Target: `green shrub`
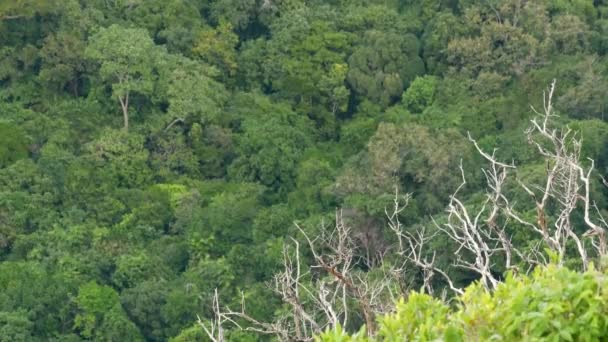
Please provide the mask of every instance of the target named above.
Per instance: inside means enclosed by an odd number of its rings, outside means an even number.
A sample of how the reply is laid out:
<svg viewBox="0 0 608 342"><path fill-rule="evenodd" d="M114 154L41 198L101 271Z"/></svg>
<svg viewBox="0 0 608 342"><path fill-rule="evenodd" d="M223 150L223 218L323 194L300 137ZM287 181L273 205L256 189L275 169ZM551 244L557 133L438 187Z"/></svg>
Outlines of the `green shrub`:
<svg viewBox="0 0 608 342"><path fill-rule="evenodd" d="M608 295L606 274L592 269L584 273L580 273L556 266L536 269L530 276L510 276L493 292L486 291L480 284L475 284L466 289L464 294L456 298L456 304L452 307L425 294L411 293L408 300L398 303L396 312L380 318L377 336L371 339L361 332L350 337L340 329L326 333L318 337L317 341L510 341L608 341Z"/></svg>

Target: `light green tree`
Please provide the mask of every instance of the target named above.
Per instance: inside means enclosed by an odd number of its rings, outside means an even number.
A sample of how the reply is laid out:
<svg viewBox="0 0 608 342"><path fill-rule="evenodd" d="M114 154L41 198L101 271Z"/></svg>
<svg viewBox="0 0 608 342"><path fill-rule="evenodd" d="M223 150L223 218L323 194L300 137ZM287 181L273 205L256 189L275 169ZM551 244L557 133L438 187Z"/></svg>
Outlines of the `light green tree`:
<svg viewBox="0 0 608 342"><path fill-rule="evenodd" d="M125 28L117 25L113 25L107 28L102 29L91 38L89 45L85 51L86 56L100 64L99 75L102 81L112 86L112 97L119 101L123 116L124 129L128 131L129 125L129 102L131 93L138 93L142 95L148 95L152 92L154 83L153 68L155 49L154 43L145 30L139 29Z"/></svg>
<svg viewBox="0 0 608 342"><path fill-rule="evenodd" d="M165 59L170 62L165 63L161 72L161 78L159 82L161 86L166 88L166 101L169 103L168 112L172 118L180 118L184 120L192 122L215 123L221 118L222 110L224 104L228 98L226 90L222 84L216 81L213 77L217 76L218 70L200 62L176 56L171 56Z"/></svg>
<svg viewBox="0 0 608 342"><path fill-rule="evenodd" d="M437 82L437 78L432 76L427 76L423 77L417 77L403 95L402 100L409 110L415 113L421 113L426 107L431 105L433 102L435 94Z"/></svg>
<svg viewBox="0 0 608 342"><path fill-rule="evenodd" d="M79 312L76 316L74 322L74 328L85 338L91 338L95 340L112 341L144 341L136 326L129 320L121 306L118 294L110 287L99 285L94 282L90 282L81 286L75 299Z"/></svg>

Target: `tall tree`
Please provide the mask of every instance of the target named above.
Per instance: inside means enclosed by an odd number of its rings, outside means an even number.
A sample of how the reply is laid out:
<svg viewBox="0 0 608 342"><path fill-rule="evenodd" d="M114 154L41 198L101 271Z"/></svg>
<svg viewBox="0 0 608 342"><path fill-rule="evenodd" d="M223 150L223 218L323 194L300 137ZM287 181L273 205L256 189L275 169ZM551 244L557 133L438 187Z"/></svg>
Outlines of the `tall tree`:
<svg viewBox="0 0 608 342"><path fill-rule="evenodd" d="M152 92L154 78L153 71L154 55L156 51L154 43L145 30L141 29L127 28L117 25L113 25L107 28L102 29L92 37L85 52L86 56L100 64L99 75L102 81L110 85L112 89L112 97L119 101L123 117L124 129L128 131L129 125L129 105L131 93L138 93L145 96Z"/></svg>

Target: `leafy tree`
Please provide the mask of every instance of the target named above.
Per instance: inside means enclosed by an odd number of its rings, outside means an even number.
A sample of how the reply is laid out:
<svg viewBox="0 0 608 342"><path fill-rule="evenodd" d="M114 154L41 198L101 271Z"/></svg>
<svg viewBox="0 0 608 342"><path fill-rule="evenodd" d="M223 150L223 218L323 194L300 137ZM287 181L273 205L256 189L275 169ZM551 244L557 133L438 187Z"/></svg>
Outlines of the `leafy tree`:
<svg viewBox="0 0 608 342"><path fill-rule="evenodd" d="M196 122L200 122L204 124L213 123L223 123L222 110L228 95L223 85L213 79L217 74L215 70L194 61L178 56L171 56L167 58L170 62L163 66L163 78L161 87L165 88L167 101L169 106L167 111L170 116L175 119L179 118L183 121Z"/></svg>
<svg viewBox="0 0 608 342"><path fill-rule="evenodd" d="M437 79L433 77L417 77L403 95L402 100L409 110L414 113L421 113L425 108L433 103L437 81Z"/></svg>
<svg viewBox="0 0 608 342"><path fill-rule="evenodd" d="M266 27L268 27L277 16L285 9L300 5L300 0L286 0L274 2L265 2L262 0L220 0L213 2L210 6L210 13L211 19L217 23L224 19L231 23L233 27L246 36L256 36L264 32Z"/></svg>
<svg viewBox="0 0 608 342"><path fill-rule="evenodd" d="M146 339L151 340L162 340L168 337L166 334L167 327L174 325L176 322L167 322L163 316L163 308L166 304L169 291L169 284L161 280L151 280L149 281L138 282L137 286L126 290L121 293L120 301L130 319L138 326Z"/></svg>
<svg viewBox="0 0 608 342"><path fill-rule="evenodd" d="M136 186L144 184L148 181L151 175L147 163L149 153L144 147L144 137L136 134L130 134L116 130L109 130L97 140L90 143L86 148L95 166L105 169L107 174L114 178L115 182L121 186Z"/></svg>
<svg viewBox="0 0 608 342"><path fill-rule="evenodd" d="M11 246L17 235L28 234L42 228L50 227L58 218L58 213L51 203L57 203L57 194L53 188L52 180L47 176L29 159L24 159L16 162L8 167L0 169L0 182L2 189L0 199L0 218L3 250L7 251Z"/></svg>
<svg viewBox="0 0 608 342"><path fill-rule="evenodd" d="M27 139L24 133L17 127L8 122L0 122L0 168L5 167L18 160L27 157L28 153Z"/></svg>
<svg viewBox="0 0 608 342"><path fill-rule="evenodd" d="M188 144L187 139L182 132L168 131L153 137L150 143L151 150L150 157L150 165L156 175L165 179L172 179L177 175L187 175L195 177L201 174L199 160L194 152Z"/></svg>
<svg viewBox="0 0 608 342"><path fill-rule="evenodd" d="M413 81L415 77L424 73L424 64L419 55L419 43L416 37L410 34L402 35L396 33L371 30L366 32L362 43L353 53L348 60L349 70L347 79L352 88L360 95L369 99L385 107L395 102L402 94L404 89Z"/></svg>
<svg viewBox="0 0 608 342"><path fill-rule="evenodd" d="M136 93L146 96L152 92L154 79L152 68L155 50L153 42L146 31L141 29L125 28L117 25L113 25L107 28L102 29L92 37L84 55L100 64L99 78L112 88L112 97L119 101L123 116L124 129L129 130L129 110L131 93Z"/></svg>
<svg viewBox="0 0 608 342"><path fill-rule="evenodd" d="M44 45L40 52L42 64L39 76L41 80L61 90L67 87L74 96L79 96L81 92L82 77L86 69L86 64L84 54L86 43L76 34L69 32L60 32L56 35L50 35L46 37Z"/></svg>
<svg viewBox="0 0 608 342"><path fill-rule="evenodd" d="M232 25L226 22L221 21L218 27L214 29L209 29L201 31L193 51L197 55L206 62L219 68L228 76L235 76L238 65L236 59L236 46L238 42L238 36L232 32Z"/></svg>
<svg viewBox="0 0 608 342"><path fill-rule="evenodd" d="M365 32L369 30L376 30L382 32L393 33L397 32L416 33L420 28L420 22L416 19L412 20L411 17L403 15L396 10L398 6L394 6L395 1L391 0L364 1L356 0L354 1L342 2L337 8L337 10L343 9L343 12L335 20L339 22L342 30L355 33L359 38L364 37Z"/></svg>
<svg viewBox="0 0 608 342"><path fill-rule="evenodd" d="M426 27L421 37L421 42L424 60L427 66L429 72L433 74L445 72L447 68L447 60L449 56L447 49L448 42L455 38L467 34L467 28L462 24L462 18L450 12L443 11L435 14L427 23Z"/></svg>
<svg viewBox="0 0 608 342"><path fill-rule="evenodd" d="M440 209L440 199L448 196L448 192L456 188L459 184L460 179L457 174L452 173L452 165L457 165L461 159L468 158L468 149L464 143L462 138L457 132L449 131L439 134L432 132L423 126L415 125L404 125L400 126L388 123L379 124L378 129L367 145L367 150L351 160L337 178L333 187L336 194L343 196L357 196L357 194L366 194L369 202L376 200L380 195L394 193L396 185L404 192L413 192L417 194L416 198L424 203L423 207L430 211Z"/></svg>
<svg viewBox="0 0 608 342"><path fill-rule="evenodd" d="M0 329L8 335L2 335L4 339L13 336L18 339L31 336L43 340L51 338L55 333L66 333L70 325L70 319L66 314L69 310L69 301L68 292L74 290L75 284L71 284L59 274L50 274L43 265L34 261L5 262L0 265L1 274L0 279L0 305L4 310L0 316Z"/></svg>
<svg viewBox="0 0 608 342"><path fill-rule="evenodd" d="M327 190L331 185L335 178L336 170L327 160L321 157L314 156L302 161L298 169L298 173L296 177L296 190L289 194L288 201L295 208L297 212L302 213L310 214L318 212L323 212L333 207L335 200ZM283 230L290 225L285 216L283 226ZM263 222L275 222L271 219L267 219ZM277 226L273 231L279 230Z"/></svg>
<svg viewBox="0 0 608 342"><path fill-rule="evenodd" d="M267 100L253 95L242 99L248 102L252 112L242 124L242 132L237 139L236 151L240 157L235 159L229 170L229 174L233 179L243 181L256 181L273 189L285 192L292 189L295 170L305 148L310 144L311 140L309 133L311 126L306 118L301 117L294 113L285 104L274 104Z"/></svg>
<svg viewBox="0 0 608 342"><path fill-rule="evenodd" d="M171 342L186 342L190 341L203 340L207 337L204 332L198 324L194 325L181 331L178 335L174 337L169 340Z"/></svg>
<svg viewBox="0 0 608 342"><path fill-rule="evenodd" d="M497 23L490 23L482 27L481 36L470 38L461 38L453 40L448 44L448 62L458 70L474 76L478 75L480 72L493 70L505 75L520 75L536 63L539 58L539 43L536 38L524 32L521 28Z"/></svg>
<svg viewBox="0 0 608 342"><path fill-rule="evenodd" d="M212 197L208 206L202 210L200 219L193 223L191 234L198 235L202 237L212 238L213 243L206 252L214 256L220 256L228 252L236 245L249 243L252 238L252 233L250 229L243 229L252 225L255 216L261 205L260 200L261 188L253 184L241 184L239 192L224 192Z"/></svg>
<svg viewBox="0 0 608 342"><path fill-rule="evenodd" d="M170 53L176 53L191 57L190 50L195 43L197 34L202 28L205 22L201 14L200 1L166 0L168 1L139 1L135 3L126 1L116 1L116 14L107 16L114 17L123 17L130 23L136 27L147 29L150 35L156 43L164 45ZM101 8L109 8L108 3L98 6Z"/></svg>
<svg viewBox="0 0 608 342"><path fill-rule="evenodd" d="M576 64L573 69L574 77L576 81L575 85L566 90L564 94L559 97L558 100L564 111L568 113L575 118L599 118L605 121L605 113L607 104L605 98L602 94L608 89L608 83L603 76L605 68L599 66L593 57L582 61Z"/></svg>
<svg viewBox="0 0 608 342"><path fill-rule="evenodd" d="M346 111L350 95L350 91L345 84L348 68L346 57L351 51L350 43L354 40L352 35L337 30L336 25L325 18L318 18L321 14L308 10L300 9L289 13L283 18L277 19L271 27L273 38L267 42L265 56L270 61L262 67L266 81L279 96L294 103L296 111L303 113L315 120L320 130L330 137L335 133L336 116ZM337 15L332 13L328 15Z"/></svg>
<svg viewBox="0 0 608 342"><path fill-rule="evenodd" d="M553 42L555 51L559 51L564 54L574 54L583 51L588 47L590 34L589 29L582 19L574 15L561 15L553 18L549 38Z"/></svg>
<svg viewBox="0 0 608 342"><path fill-rule="evenodd" d="M123 255L119 257L116 263L116 269L112 276L112 279L115 286L120 289L131 288L147 279L154 279L158 280L169 277L170 273L169 270L156 258L140 252L140 253L133 255Z"/></svg>
<svg viewBox="0 0 608 342"><path fill-rule="evenodd" d="M135 325L128 320L120 304L118 294L112 289L106 286L102 286L92 282L83 285L79 288L78 295L75 300L79 313L75 316L74 327L80 334L83 338L91 338L112 341L118 341L123 339L127 339L135 341L144 341Z"/></svg>
<svg viewBox="0 0 608 342"><path fill-rule="evenodd" d="M33 323L28 319L27 314L23 311L18 311L16 312L0 312L0 341L7 342L11 341L22 342L31 341L36 338L32 335Z"/></svg>
<svg viewBox="0 0 608 342"><path fill-rule="evenodd" d="M202 137L193 135L197 133L196 129L192 131L192 140L203 167L205 173L212 177L224 176L227 172L227 166L234 157L234 135L230 130L216 126L208 126L203 132Z"/></svg>

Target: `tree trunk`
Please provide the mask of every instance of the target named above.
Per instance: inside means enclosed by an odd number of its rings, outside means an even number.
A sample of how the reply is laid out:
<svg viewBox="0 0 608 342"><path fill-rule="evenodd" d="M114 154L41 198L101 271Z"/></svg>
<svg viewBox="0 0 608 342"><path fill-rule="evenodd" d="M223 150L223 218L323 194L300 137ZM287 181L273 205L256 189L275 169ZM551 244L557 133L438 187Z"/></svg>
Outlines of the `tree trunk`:
<svg viewBox="0 0 608 342"><path fill-rule="evenodd" d="M362 298L361 303L363 307L363 312L367 330L367 336L371 336L370 337L375 335L375 315L372 309L366 299Z"/></svg>
<svg viewBox="0 0 608 342"><path fill-rule="evenodd" d="M129 93L127 93L125 97L119 97L119 100L121 107L123 115L123 120L124 124L123 128L128 132L129 126L128 105L129 107Z"/></svg>
<svg viewBox="0 0 608 342"><path fill-rule="evenodd" d="M78 87L78 78L75 78L70 81L70 82L72 89L73 94L76 98L77 97L79 96Z"/></svg>

